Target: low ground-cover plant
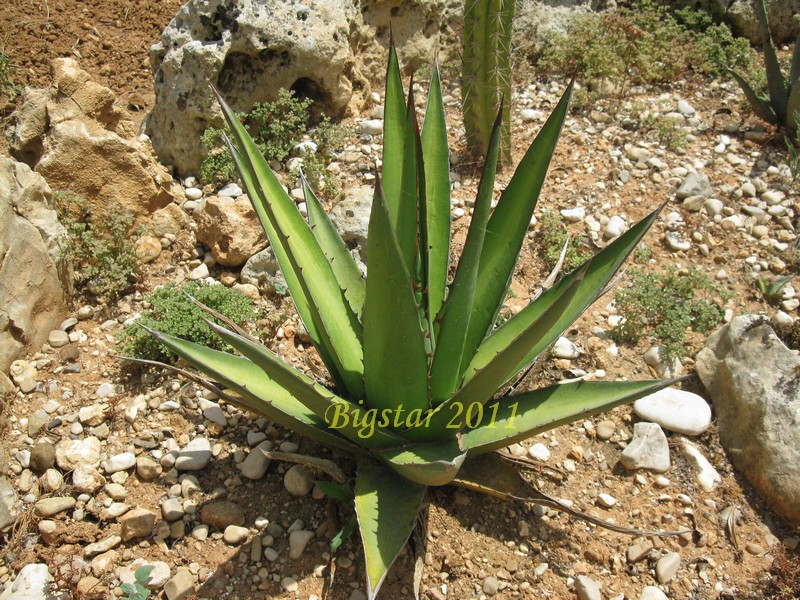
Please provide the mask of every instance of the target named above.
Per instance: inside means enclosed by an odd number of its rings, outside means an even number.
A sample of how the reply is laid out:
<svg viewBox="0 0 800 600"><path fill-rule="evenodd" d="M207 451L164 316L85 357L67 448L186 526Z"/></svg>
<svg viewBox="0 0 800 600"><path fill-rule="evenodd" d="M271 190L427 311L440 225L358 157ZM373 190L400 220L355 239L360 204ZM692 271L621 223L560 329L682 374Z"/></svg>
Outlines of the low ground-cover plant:
<svg viewBox="0 0 800 600"><path fill-rule="evenodd" d="M140 325L156 328L160 331L216 349L232 350L208 326L204 320L205 313L192 302L189 296L209 307L241 327L249 326L256 321L259 314L251 299L234 289L223 286L191 282L182 288L172 284L157 288L144 299L151 307L139 316L136 324L127 325L119 334L121 344L120 353L129 357L151 361L172 362L178 357L166 346L147 333Z"/></svg>
<svg viewBox="0 0 800 600"><path fill-rule="evenodd" d="M62 249L65 257L72 267L74 283L77 289L102 298L109 303L113 303L136 282L136 273L139 263L132 241L142 231L134 226L134 219L131 214L112 211L106 216L99 218L95 216L86 200L68 191L55 191L53 195L60 221L67 231L67 238Z"/></svg>
<svg viewBox="0 0 800 600"><path fill-rule="evenodd" d="M636 268L629 272L629 285L617 288L614 295L614 302L622 321L610 330L612 340L622 343L635 343L645 337L664 346L666 358L683 357L686 332L689 328L700 333L708 333L721 322L725 312L714 300L727 300L731 294L713 282L704 274L696 270L680 271L673 267L661 272L650 272Z"/></svg>
<svg viewBox="0 0 800 600"><path fill-rule="evenodd" d="M550 269L554 268L558 262L565 244L567 244L567 249L564 256L563 269L568 272L577 267L588 259L590 254L582 243L581 239L577 237L569 237L566 224L560 215L550 210L546 210L541 213L539 229L544 257Z"/></svg>
<svg viewBox="0 0 800 600"><path fill-rule="evenodd" d="M349 133L345 127L334 124L325 116L312 128L311 99L297 97L293 91L281 89L275 101L256 104L249 113L237 113L237 118L248 129L260 151L268 161L274 160L282 163L294 155L302 160L303 170L315 191L329 197L335 195L335 181L326 166L333 156L343 145ZM224 129L209 128L201 135L201 141L208 154L200 166L200 175L204 181L223 184L233 181L238 175L234 162L223 141L225 136L231 133L227 125ZM295 169L292 183L296 183L298 175Z"/></svg>
<svg viewBox="0 0 800 600"><path fill-rule="evenodd" d="M427 487L451 483L513 499L530 496L516 471L494 451L554 427L604 411L670 385L664 381L619 382L583 381L525 391L505 387L551 346L565 329L602 294L612 277L655 220L656 210L497 327L496 322L568 109L571 84L519 164L492 211L492 199L499 153L500 117L495 123L467 237L452 283L448 284L450 248L450 184L446 124L437 67L433 71L427 107L420 131L412 89L406 102L396 52L391 48L386 86L382 176L377 178L368 232L368 270L366 281L312 190L305 186L309 220L307 224L239 120L219 98L232 135L230 147L242 181L268 235L300 317L329 372L330 381L315 381L230 324L209 326L240 354L226 353L149 328L154 337L225 389L203 382L223 398L356 459L352 498L364 551L369 598L374 598L387 572L413 530Z"/></svg>

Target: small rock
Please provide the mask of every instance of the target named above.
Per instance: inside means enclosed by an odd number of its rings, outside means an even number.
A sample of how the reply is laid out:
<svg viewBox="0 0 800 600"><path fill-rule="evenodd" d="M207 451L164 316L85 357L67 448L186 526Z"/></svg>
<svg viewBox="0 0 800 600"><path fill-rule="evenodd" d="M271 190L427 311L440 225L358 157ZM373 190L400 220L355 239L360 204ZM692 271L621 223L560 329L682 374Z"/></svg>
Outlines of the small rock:
<svg viewBox="0 0 800 600"><path fill-rule="evenodd" d="M113 534L102 540L85 546L83 552L83 557L88 558L107 552L120 545L122 541L121 536L116 534Z"/></svg>
<svg viewBox="0 0 800 600"><path fill-rule="evenodd" d="M552 352L552 357L560 359L577 359L580 355L580 351L574 343L563 336L558 338L553 347Z"/></svg>
<svg viewBox="0 0 800 600"><path fill-rule="evenodd" d="M281 579L281 587L287 592L292 593L297 591L299 587L297 582L294 578L290 577L285 577Z"/></svg>
<svg viewBox="0 0 800 600"><path fill-rule="evenodd" d="M381 135L383 132L383 119L365 119L358 124L358 129L359 133L371 135Z"/></svg>
<svg viewBox="0 0 800 600"><path fill-rule="evenodd" d="M646 586L642 591L639 597L639 600L669 600L667 595L657 587L653 586Z"/></svg>
<svg viewBox="0 0 800 600"><path fill-rule="evenodd" d="M13 381L23 393L28 393L34 390L37 385L38 370L33 362L21 360L16 360L10 365L9 372Z"/></svg>
<svg viewBox="0 0 800 600"><path fill-rule="evenodd" d="M97 438L92 436L79 440L62 439L56 446L56 463L63 472L73 471L78 467L82 465L98 466L99 464L102 451L102 442Z"/></svg>
<svg viewBox="0 0 800 600"><path fill-rule="evenodd" d="M284 486L291 495L301 497L310 493L314 484L313 478L303 465L293 465L286 473L284 479Z"/></svg>
<svg viewBox="0 0 800 600"><path fill-rule="evenodd" d="M499 590L499 581L496 577L490 576L484 579L482 588L484 593L490 596L494 596Z"/></svg>
<svg viewBox="0 0 800 600"><path fill-rule="evenodd" d="M528 451L529 456L534 459L542 462L546 462L550 458L551 454L548 448L544 444L540 443L536 443L529 448Z"/></svg>
<svg viewBox="0 0 800 600"><path fill-rule="evenodd" d="M51 468L55 463L55 446L49 442L44 441L36 444L31 451L30 460L30 467L35 473L40 474Z"/></svg>
<svg viewBox="0 0 800 600"><path fill-rule="evenodd" d="M105 463L105 469L108 474L112 474L120 471L124 471L133 468L136 464L136 456L131 452L124 452L109 458Z"/></svg>
<svg viewBox="0 0 800 600"><path fill-rule="evenodd" d="M644 540L632 545L627 549L626 558L628 564L633 564L645 558L655 545L649 540Z"/></svg>
<svg viewBox="0 0 800 600"><path fill-rule="evenodd" d="M665 235L667 244L671 250L676 251L688 251L691 247L691 243L675 232L669 232Z"/></svg>
<svg viewBox="0 0 800 600"><path fill-rule="evenodd" d="M169 522L176 521L184 516L185 512L181 500L178 498L168 498L161 506L162 515L165 520Z"/></svg>
<svg viewBox="0 0 800 600"><path fill-rule="evenodd" d="M245 521L245 517L243 509L238 505L233 502L225 500L221 500L208 503L201 509L201 522L208 525L221 529L223 529L231 525L243 525Z"/></svg>
<svg viewBox="0 0 800 600"><path fill-rule="evenodd" d="M164 592L168 600L187 600L195 591L194 578L190 570L186 567L179 567L174 575L164 586Z"/></svg>
<svg viewBox="0 0 800 600"><path fill-rule="evenodd" d="M625 220L616 215L610 218L604 230L604 237L607 239L613 239L619 237L625 231L626 227Z"/></svg>
<svg viewBox="0 0 800 600"><path fill-rule="evenodd" d="M207 278L210 274L208 266L206 263L202 263L196 267L189 272L187 276L189 280L195 281Z"/></svg>
<svg viewBox="0 0 800 600"><path fill-rule="evenodd" d="M601 588L600 584L588 576L582 575L577 575L575 582L575 588L577 596L579 600L602 600Z"/></svg>
<svg viewBox="0 0 800 600"><path fill-rule="evenodd" d="M80 465L73 470L71 476L74 488L77 492L91 494L95 492L104 485L105 480L101 473L94 467L90 465Z"/></svg>
<svg viewBox="0 0 800 600"><path fill-rule="evenodd" d="M753 555L760 556L766 553L765 549L761 546L757 544L752 542L748 542L745 547L745 550L749 553Z"/></svg>
<svg viewBox="0 0 800 600"><path fill-rule="evenodd" d="M250 452L247 456L238 466L243 476L253 480L257 480L262 478L269 467L270 461L266 453L272 450L273 446L272 441L266 440L260 443L254 448Z"/></svg>
<svg viewBox="0 0 800 600"><path fill-rule="evenodd" d="M203 437L199 437L190 441L180 452L175 463L175 467L179 470L201 470L206 467L212 456L211 445L208 439Z"/></svg>
<svg viewBox="0 0 800 600"><path fill-rule="evenodd" d="M711 422L711 408L703 398L696 394L670 387L666 388L637 400L634 404L634 412L642 419L659 424L664 429L692 436L699 435L707 430Z"/></svg>
<svg viewBox="0 0 800 600"><path fill-rule="evenodd" d="M598 423L596 427L596 437L600 440L604 441L610 439L613 435L616 429L616 425L614 421L609 420L605 420Z"/></svg>
<svg viewBox="0 0 800 600"><path fill-rule="evenodd" d="M34 508L37 515L43 517L49 517L72 508L76 504L76 500L71 497L49 497L37 501Z"/></svg>
<svg viewBox="0 0 800 600"><path fill-rule="evenodd" d="M689 173L675 194L680 201L688 197L699 195L709 197L713 194L713 189L711 186L708 176L704 174L693 173Z"/></svg>
<svg viewBox="0 0 800 600"><path fill-rule="evenodd" d="M0 599L5 600L44 600L53 596L49 595L50 583L54 581L46 564L31 563L25 566L19 572L11 585L0 595Z"/></svg>
<svg viewBox="0 0 800 600"><path fill-rule="evenodd" d="M202 190L196 187L189 187L184 190L185 197L186 195L187 200L198 200L202 198L203 194Z"/></svg>
<svg viewBox="0 0 800 600"><path fill-rule="evenodd" d="M95 598L103 598L107 594L108 590L102 586L101 580L93 576L89 575L81 578L77 584L77 592L79 597L88 599Z"/></svg>
<svg viewBox="0 0 800 600"><path fill-rule="evenodd" d="M63 330L51 330L48 336L48 344L53 348L61 348L65 346L70 342L69 337L67 332Z"/></svg>
<svg viewBox="0 0 800 600"><path fill-rule="evenodd" d="M677 108L678 112L682 114L682 115L693 116L696 112L695 108L686 101L684 100L679 100L677 104Z"/></svg>
<svg viewBox="0 0 800 600"><path fill-rule="evenodd" d="M680 567L681 561L680 555L676 552L669 552L658 560L656 564L656 576L660 584L665 584L671 580L675 575Z"/></svg>
<svg viewBox="0 0 800 600"><path fill-rule="evenodd" d="M249 534L249 529L245 527L234 525L230 525L225 528L223 535L224 542L230 545L237 545L245 541Z"/></svg>
<svg viewBox="0 0 800 600"><path fill-rule="evenodd" d="M229 183L217 192L217 195L220 196L233 198L237 198L243 195L243 191L239 185L235 183Z"/></svg>
<svg viewBox="0 0 800 600"><path fill-rule="evenodd" d="M144 264L152 262L159 257L163 249L161 242L158 238L150 235L143 235L138 238L134 245L134 250L140 262Z"/></svg>
<svg viewBox="0 0 800 600"><path fill-rule="evenodd" d="M639 422L635 424L633 438L622 453L620 461L626 468L631 470L643 468L661 473L666 471L671 467L668 442L660 426L654 423Z"/></svg>
<svg viewBox="0 0 800 600"><path fill-rule="evenodd" d="M723 480L716 470L697 448L691 444L688 440L682 438L680 441L680 447L683 454L695 468L697 472L697 480L703 490L709 492L713 490L714 486Z"/></svg>
<svg viewBox="0 0 800 600"><path fill-rule="evenodd" d="M314 536L313 532L305 530L292 531L289 537L289 557L294 560L299 559L302 555L308 543Z"/></svg>
<svg viewBox="0 0 800 600"><path fill-rule="evenodd" d="M19 513L17 490L9 483L5 477L0 477L0 531L3 531L14 524Z"/></svg>
<svg viewBox="0 0 800 600"><path fill-rule="evenodd" d="M102 382L98 387L94 395L98 398L105 398L114 395L115 391L115 387L113 383L107 382Z"/></svg>
<svg viewBox="0 0 800 600"><path fill-rule="evenodd" d="M657 344L648 349L643 356L644 362L653 369L658 377L662 379L669 379L681 375L683 371L683 366L678 358L674 357L670 360L666 353L666 348L662 345Z"/></svg>
<svg viewBox="0 0 800 600"><path fill-rule="evenodd" d="M602 493L597 496L597 502L601 507L606 508L611 508L617 503L617 499L610 495L606 493Z"/></svg>
<svg viewBox="0 0 800 600"><path fill-rule="evenodd" d="M121 537L122 541L126 541L138 538L147 537L151 534L155 524L157 516L155 512L142 508L133 508L118 520L121 525Z"/></svg>
<svg viewBox="0 0 800 600"><path fill-rule="evenodd" d="M149 481L157 478L162 473L162 468L160 464L152 458L148 456L141 456L137 458L136 465L136 471L139 478L145 481Z"/></svg>

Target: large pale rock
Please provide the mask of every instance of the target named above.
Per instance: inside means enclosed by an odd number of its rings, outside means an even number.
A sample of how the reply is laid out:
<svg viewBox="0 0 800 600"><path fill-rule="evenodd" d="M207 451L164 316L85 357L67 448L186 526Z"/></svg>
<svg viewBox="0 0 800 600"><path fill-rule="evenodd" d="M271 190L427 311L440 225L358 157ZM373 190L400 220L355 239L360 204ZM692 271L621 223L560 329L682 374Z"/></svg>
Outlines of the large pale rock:
<svg viewBox="0 0 800 600"><path fill-rule="evenodd" d="M47 183L27 166L7 157L0 157L0 369L6 374L12 362L28 352L37 350L46 342L50 330L57 328L67 313L66 297L62 283L69 281L69 272L61 259L60 246L64 242L65 231L58 222Z"/></svg>
<svg viewBox="0 0 800 600"><path fill-rule="evenodd" d="M793 524L800 524L800 357L781 342L766 321L756 315L745 315L734 319L711 336L696 358L696 371L709 392L715 409L720 440L733 464L780 515Z"/></svg>
<svg viewBox="0 0 800 600"><path fill-rule="evenodd" d="M32 563L23 567L17 575L13 582L0 596L0 600L46 600L53 597L50 593L50 584L54 580L46 564L38 564Z"/></svg>
<svg viewBox="0 0 800 600"><path fill-rule="evenodd" d="M266 235L247 196L241 196L236 199L223 196L212 196L203 200L203 205L196 217L196 239L209 247L216 261L223 265L236 267L242 265L251 257L267 245Z"/></svg>
<svg viewBox="0 0 800 600"><path fill-rule="evenodd" d="M144 124L160 159L174 166L180 175L196 174L206 152L198 141L205 128L223 126L222 113L208 86L213 84L235 111L247 112L257 103L276 100L280 88L290 89L315 101L315 107L333 117L360 110L370 95L372 81L384 78L390 26L404 64L411 67L430 62L439 46L439 36L461 3L457 0L372 0L356 3L319 0L189 0L162 33L160 41L151 48L150 56L157 102Z"/></svg>
<svg viewBox="0 0 800 600"><path fill-rule="evenodd" d="M728 22L735 34L748 38L752 42L760 44L762 40L759 24L754 8L753 0L704 0L700 5L706 5L707 10L714 15ZM800 22L796 17L800 12L800 0L764 0L773 39L776 43L792 42L800 32Z"/></svg>
<svg viewBox="0 0 800 600"><path fill-rule="evenodd" d="M287 285L276 258L271 247L266 247L248 259L240 273L240 279L242 283L254 285L264 294L272 294L276 293L285 294L287 289Z"/></svg>
<svg viewBox="0 0 800 600"><path fill-rule="evenodd" d="M333 206L330 212L330 217L346 244L350 247L356 247L362 260L366 262L367 256L366 252L368 231L374 188L370 186L358 186L348 190L344 198Z"/></svg>
<svg viewBox="0 0 800 600"><path fill-rule="evenodd" d="M90 79L72 58L58 58L52 62L53 86L45 90L25 90L21 107L14 115L14 123L9 135L9 145L12 155L25 162L44 176L53 189L69 190L89 202L93 215L103 218L109 214L129 212L139 219L166 205L182 192L167 170L155 160L149 141L146 137L136 137L129 114L117 106L113 92Z"/></svg>

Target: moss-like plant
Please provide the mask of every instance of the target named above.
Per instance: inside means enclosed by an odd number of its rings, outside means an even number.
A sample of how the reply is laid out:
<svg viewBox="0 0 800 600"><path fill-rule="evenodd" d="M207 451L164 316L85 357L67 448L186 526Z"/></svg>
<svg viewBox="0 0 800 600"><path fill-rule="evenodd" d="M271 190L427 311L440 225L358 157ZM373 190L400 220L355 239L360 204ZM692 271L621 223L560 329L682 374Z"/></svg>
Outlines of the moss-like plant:
<svg viewBox="0 0 800 600"><path fill-rule="evenodd" d="M220 97L232 135L230 148L249 196L271 242L299 314L330 375L330 382L313 380L233 326L208 325L240 354L222 352L151 329L153 336L227 390L204 383L231 401L356 459L353 501L364 551L369 598L374 598L387 572L413 530L427 487L452 483L516 500L523 494L519 475L494 451L554 427L604 411L670 385L665 381L577 382L506 394L502 390L552 345L567 327L603 293L611 278L656 218L657 210L548 289L517 314L494 327L568 110L570 86L533 142L492 211L492 201L500 144L501 114L496 118L467 236L452 283L448 284L450 245L450 187L447 136L438 71L434 67L422 129L418 125L412 88L406 101L396 54L391 48L386 89L382 177L377 177L368 233L368 272L366 280L310 188L305 186L309 222L305 221L241 124Z"/></svg>

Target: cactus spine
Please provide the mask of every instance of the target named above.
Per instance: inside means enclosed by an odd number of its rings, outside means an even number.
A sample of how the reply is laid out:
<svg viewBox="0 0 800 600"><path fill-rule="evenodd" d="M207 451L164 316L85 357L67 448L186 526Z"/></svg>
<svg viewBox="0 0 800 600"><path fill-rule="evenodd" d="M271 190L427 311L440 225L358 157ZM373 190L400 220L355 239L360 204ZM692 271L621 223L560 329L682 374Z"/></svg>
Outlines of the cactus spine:
<svg viewBox="0 0 800 600"><path fill-rule="evenodd" d="M515 10L515 0L465 0L464 13L464 35L462 57L462 112L467 138L468 147L472 155L483 158L486 153L493 124L502 100L503 108L500 157L503 164L510 163L511 37L512 22Z"/></svg>

